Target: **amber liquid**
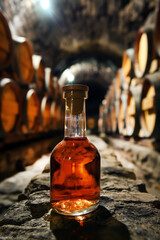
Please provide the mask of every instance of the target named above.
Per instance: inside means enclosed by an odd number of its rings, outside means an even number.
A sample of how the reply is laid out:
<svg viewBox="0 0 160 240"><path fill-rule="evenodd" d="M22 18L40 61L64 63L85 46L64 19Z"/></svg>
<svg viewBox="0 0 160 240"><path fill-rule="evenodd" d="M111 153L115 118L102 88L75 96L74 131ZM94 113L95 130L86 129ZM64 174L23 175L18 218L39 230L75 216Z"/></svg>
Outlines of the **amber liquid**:
<svg viewBox="0 0 160 240"><path fill-rule="evenodd" d="M100 194L100 157L98 152L94 145L90 143L86 137L79 137L77 138L74 137L70 138L66 138L55 147L51 155L51 194L50 192L51 200L51 204L54 209L58 212L62 214L71 215L79 215L87 213L94 210L98 205Z"/></svg>

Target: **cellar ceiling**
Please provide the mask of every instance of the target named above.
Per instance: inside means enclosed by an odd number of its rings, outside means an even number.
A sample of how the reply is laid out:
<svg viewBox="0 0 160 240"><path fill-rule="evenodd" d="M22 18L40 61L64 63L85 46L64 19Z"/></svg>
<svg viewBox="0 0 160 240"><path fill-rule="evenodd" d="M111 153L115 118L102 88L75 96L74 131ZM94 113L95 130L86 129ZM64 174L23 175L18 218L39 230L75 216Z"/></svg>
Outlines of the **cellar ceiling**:
<svg viewBox="0 0 160 240"><path fill-rule="evenodd" d="M42 7L42 0L0 0L0 7L5 14L10 26L12 34L28 37L32 44L34 53L42 55L46 61L48 67L52 67L56 74L59 74L71 64L86 58L95 58L102 62L107 59L110 59L115 65L119 66L121 61L122 54L125 49L133 46L139 27L143 25L154 23L155 14L156 0L83 0L49 0L49 8L45 5ZM48 1L46 0L43 3Z"/></svg>

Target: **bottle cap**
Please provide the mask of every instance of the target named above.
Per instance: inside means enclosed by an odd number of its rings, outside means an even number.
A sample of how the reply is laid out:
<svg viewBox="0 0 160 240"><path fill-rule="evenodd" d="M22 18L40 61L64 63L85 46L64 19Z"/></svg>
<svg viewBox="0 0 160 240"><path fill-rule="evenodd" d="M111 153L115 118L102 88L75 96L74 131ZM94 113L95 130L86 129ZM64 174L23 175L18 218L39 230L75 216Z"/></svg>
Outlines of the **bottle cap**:
<svg viewBox="0 0 160 240"><path fill-rule="evenodd" d="M85 85L78 84L75 84L71 85L67 85L63 87L63 98L66 99L67 108L73 115L77 115L83 112L83 106L84 98L85 100L88 96L89 87Z"/></svg>

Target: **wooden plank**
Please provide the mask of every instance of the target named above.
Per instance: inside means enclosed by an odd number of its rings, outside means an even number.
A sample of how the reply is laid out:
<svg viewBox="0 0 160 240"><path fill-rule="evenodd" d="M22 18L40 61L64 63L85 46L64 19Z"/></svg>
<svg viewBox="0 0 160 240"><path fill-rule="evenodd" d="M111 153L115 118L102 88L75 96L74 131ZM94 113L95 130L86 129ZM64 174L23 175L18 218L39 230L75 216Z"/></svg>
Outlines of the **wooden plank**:
<svg viewBox="0 0 160 240"><path fill-rule="evenodd" d="M154 108L155 100L155 98L153 97L147 97L143 99L142 102L142 111L146 111L146 110Z"/></svg>
<svg viewBox="0 0 160 240"><path fill-rule="evenodd" d="M28 106L27 114L30 118L30 116L34 116L34 117L38 116L38 108L35 106L32 105Z"/></svg>
<svg viewBox="0 0 160 240"><path fill-rule="evenodd" d="M50 118L51 116L51 115L50 111L46 110L43 112L43 117L46 118Z"/></svg>
<svg viewBox="0 0 160 240"><path fill-rule="evenodd" d="M127 109L129 115L135 115L135 106L133 105L129 105Z"/></svg>
<svg viewBox="0 0 160 240"><path fill-rule="evenodd" d="M10 48L9 47L9 43L7 38L5 37L4 37L0 39L0 51L7 52L8 53Z"/></svg>
<svg viewBox="0 0 160 240"><path fill-rule="evenodd" d="M2 112L5 114L10 114L17 115L19 112L19 104L17 102L13 101L2 100Z"/></svg>

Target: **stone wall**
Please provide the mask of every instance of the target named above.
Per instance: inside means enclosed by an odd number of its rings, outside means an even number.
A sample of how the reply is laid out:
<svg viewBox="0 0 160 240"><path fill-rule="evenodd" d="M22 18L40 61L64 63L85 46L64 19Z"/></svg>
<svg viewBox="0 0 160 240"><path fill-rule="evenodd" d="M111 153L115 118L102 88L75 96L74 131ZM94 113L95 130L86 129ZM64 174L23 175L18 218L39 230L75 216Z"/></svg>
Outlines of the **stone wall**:
<svg viewBox="0 0 160 240"><path fill-rule="evenodd" d="M12 28L13 33L16 34L25 36L31 40L35 52L45 57L48 66L55 67L56 64L65 59L76 54L99 54L110 58L117 62L118 58L120 64L120 58L124 49L133 46L138 30L142 25L154 23L155 21L155 9L157 0L129 0L79 0L75 1L71 0L58 0L50 1L51 8L46 11L40 7L39 1L15 0L2 0L0 3L1 8L4 10Z"/></svg>

